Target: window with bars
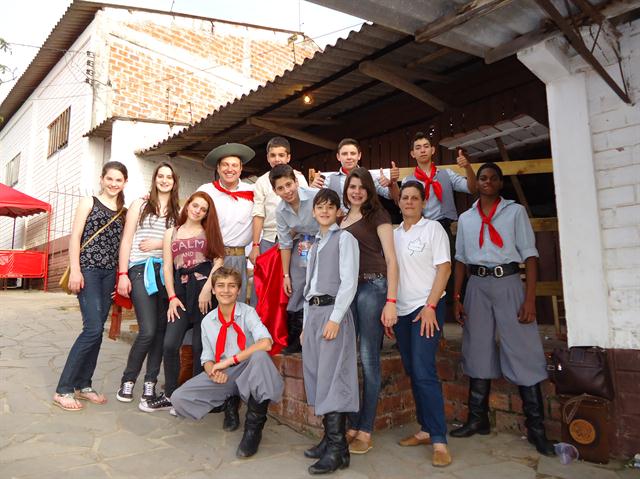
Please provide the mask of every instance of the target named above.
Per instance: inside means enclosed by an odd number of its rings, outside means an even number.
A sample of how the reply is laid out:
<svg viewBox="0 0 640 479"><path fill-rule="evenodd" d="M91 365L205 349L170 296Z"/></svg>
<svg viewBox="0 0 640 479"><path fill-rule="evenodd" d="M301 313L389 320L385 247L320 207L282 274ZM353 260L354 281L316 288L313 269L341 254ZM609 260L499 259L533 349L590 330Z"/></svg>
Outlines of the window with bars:
<svg viewBox="0 0 640 479"><path fill-rule="evenodd" d="M6 184L11 187L15 186L18 182L19 179L20 153L13 158L6 164L5 181Z"/></svg>
<svg viewBox="0 0 640 479"><path fill-rule="evenodd" d="M67 145L69 136L70 112L70 107L69 107L61 114L48 126L49 134L49 141L47 158Z"/></svg>

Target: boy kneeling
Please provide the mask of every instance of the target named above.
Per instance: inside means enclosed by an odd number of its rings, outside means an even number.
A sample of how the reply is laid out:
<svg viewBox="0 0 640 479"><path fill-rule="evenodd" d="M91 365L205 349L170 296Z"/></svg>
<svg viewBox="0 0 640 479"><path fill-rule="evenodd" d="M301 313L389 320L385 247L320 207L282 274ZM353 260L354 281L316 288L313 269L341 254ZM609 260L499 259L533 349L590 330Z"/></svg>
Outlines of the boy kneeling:
<svg viewBox="0 0 640 479"><path fill-rule="evenodd" d="M346 413L359 411L359 395L356 356L356 338L354 322L350 307L357 291L359 264L359 247L356 239L348 232L339 228L336 222L341 200L333 190L323 189L313 199L313 215L318 223L320 231L309 253L306 276L302 349L304 383L308 404L314 407L316 416L323 415L324 436L319 444L305 451L305 457L320 459L308 468L309 474L322 474L348 467L350 461L349 450L345 435Z"/></svg>
<svg viewBox="0 0 640 479"><path fill-rule="evenodd" d="M270 401L280 402L283 390L283 382L281 377L267 353L271 348L272 338L253 308L237 301L241 285L241 274L234 269L223 267L212 274L213 290L219 305L202 320L202 350L201 362L205 370L185 383L172 394L171 400L177 415L197 420L205 416L214 408L221 405L231 396L239 395L247 404L244 434L236 452L237 457L250 457L256 453L260 443Z"/></svg>

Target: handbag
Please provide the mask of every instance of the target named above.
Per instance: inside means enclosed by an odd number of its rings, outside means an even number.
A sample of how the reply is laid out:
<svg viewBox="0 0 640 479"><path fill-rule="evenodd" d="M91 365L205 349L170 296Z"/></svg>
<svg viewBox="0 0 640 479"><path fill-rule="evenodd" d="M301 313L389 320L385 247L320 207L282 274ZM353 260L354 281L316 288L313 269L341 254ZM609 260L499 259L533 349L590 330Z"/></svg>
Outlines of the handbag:
<svg viewBox="0 0 640 479"><path fill-rule="evenodd" d="M122 207L113 218L97 231L81 245L80 250L81 251L94 239L103 231L109 226L118 218L120 217L124 210ZM70 269L70 265L68 265L62 275L59 281L59 286L65 293L69 294L73 294L69 287Z"/></svg>
<svg viewBox="0 0 640 479"><path fill-rule="evenodd" d="M576 396L586 394L612 400L614 396L614 391L608 364L606 350L596 347L563 347L554 349L552 356L552 364L549 368L551 372L551 380L555 384L557 394L563 394Z"/></svg>

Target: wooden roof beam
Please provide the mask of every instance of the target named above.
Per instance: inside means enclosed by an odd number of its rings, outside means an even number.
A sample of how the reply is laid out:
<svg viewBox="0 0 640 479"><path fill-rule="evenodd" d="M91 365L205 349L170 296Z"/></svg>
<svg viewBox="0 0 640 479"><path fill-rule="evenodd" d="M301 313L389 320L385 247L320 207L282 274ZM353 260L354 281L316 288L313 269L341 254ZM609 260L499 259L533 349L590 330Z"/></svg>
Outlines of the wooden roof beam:
<svg viewBox="0 0 640 479"><path fill-rule="evenodd" d="M360 72L372 78L376 79L408 94L420 100L438 111L443 112L449 107L447 103L395 73L395 72L369 61L360 62L359 68Z"/></svg>
<svg viewBox="0 0 640 479"><path fill-rule="evenodd" d="M304 131L288 127L282 124L258 117L249 117L246 121L247 124L285 136L289 137L330 150L335 150L337 146L337 142L323 138Z"/></svg>
<svg viewBox="0 0 640 479"><path fill-rule="evenodd" d="M567 19L565 19L550 0L535 0L538 5L545 11L563 33L571 45L576 51L599 75L619 97L619 98L629 105L631 101L626 90L626 84L624 91L609 74L602 64L598 61L590 50L585 44L583 39L573 28Z"/></svg>
<svg viewBox="0 0 640 479"><path fill-rule="evenodd" d="M415 32L415 36L416 42L421 43L427 42L440 35L454 29L460 25L478 17L488 14L512 1L510 0L473 0L457 8L452 8L450 12L428 24Z"/></svg>
<svg viewBox="0 0 640 479"><path fill-rule="evenodd" d="M421 65L430 63L455 51L447 47L443 47L407 64L406 67L410 69L416 68Z"/></svg>
<svg viewBox="0 0 640 479"><path fill-rule="evenodd" d="M374 63L381 67L394 72L396 75L405 77L408 80L425 80L437 83L441 83L446 84L452 80L447 76L427 71L411 69L393 65L389 65L379 61Z"/></svg>

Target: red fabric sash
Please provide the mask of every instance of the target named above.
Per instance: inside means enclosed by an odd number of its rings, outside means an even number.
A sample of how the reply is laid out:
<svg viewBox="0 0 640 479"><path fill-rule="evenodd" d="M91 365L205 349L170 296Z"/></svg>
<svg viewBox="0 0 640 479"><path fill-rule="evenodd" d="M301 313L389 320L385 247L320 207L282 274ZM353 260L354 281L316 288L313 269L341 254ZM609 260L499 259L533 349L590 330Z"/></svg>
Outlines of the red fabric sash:
<svg viewBox="0 0 640 479"><path fill-rule="evenodd" d="M490 238L493 243L500 248L504 247L503 246L503 241L500 235L491 222L492 218L494 215L501 200L499 197L495 202L488 216L485 215L482 209L480 200L478 201L477 206L482 222L480 230L479 241L479 245L481 249L484 241L484 226L487 225L489 232Z"/></svg>
<svg viewBox="0 0 640 479"><path fill-rule="evenodd" d="M431 167L430 174L428 175L421 169L417 166L414 171L414 176L419 180L425 183L425 190L426 200L428 200L430 195L430 186L432 186L435 194L439 202L442 202L442 187L438 180L434 179L437 172L436 166L432 162Z"/></svg>
<svg viewBox="0 0 640 479"><path fill-rule="evenodd" d="M216 363L220 361L221 357L224 352L226 343L227 333L229 326L232 326L237 335L237 342L238 346L241 351L246 348L246 337L240 326L235 321L235 303L231 313L230 321L226 322L219 306L218 309L218 319L222 325L219 332L216 342L215 359Z"/></svg>
<svg viewBox="0 0 640 479"><path fill-rule="evenodd" d="M283 348L287 346L288 331L287 326L287 310L288 298L283 289L283 274L279 248L276 244L264 253L258 256L254 270L254 283L257 300L256 311L272 337L273 343L270 355L279 354Z"/></svg>
<svg viewBox="0 0 640 479"><path fill-rule="evenodd" d="M253 202L254 200L254 193L251 191L232 191L228 190L220 185L219 179L213 182L213 186L218 190L230 196L235 200L238 201L239 197Z"/></svg>

